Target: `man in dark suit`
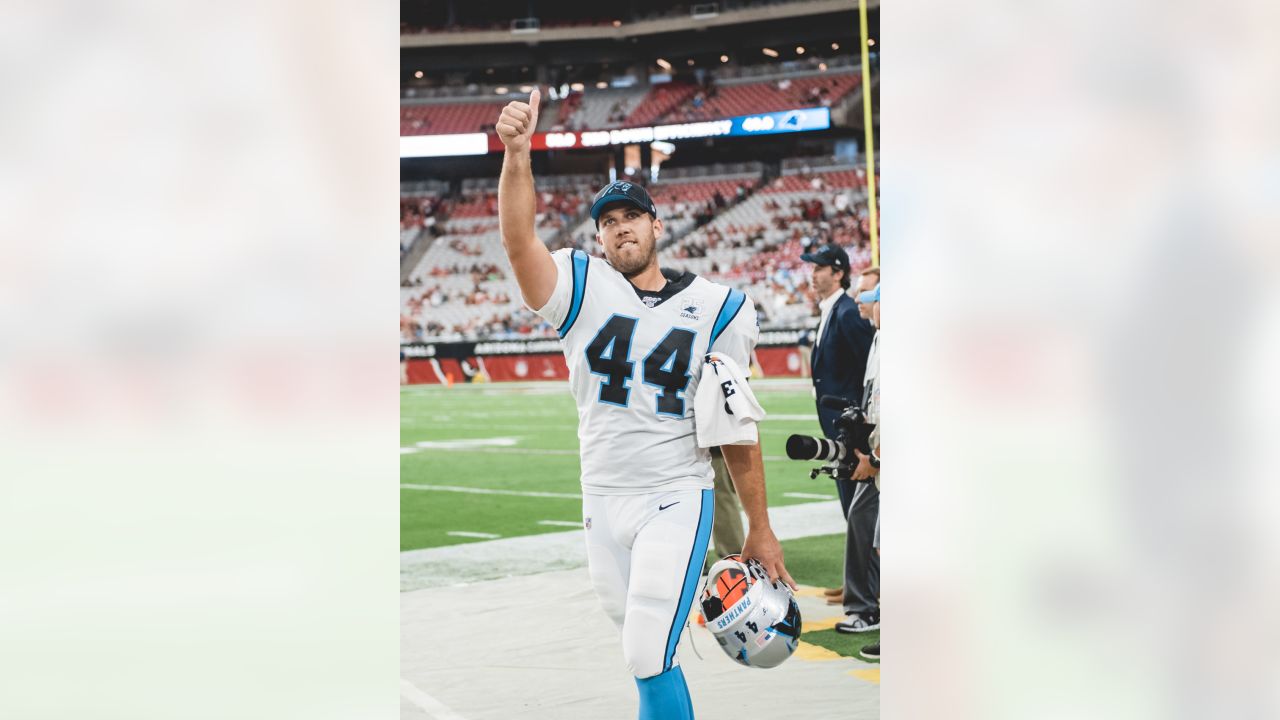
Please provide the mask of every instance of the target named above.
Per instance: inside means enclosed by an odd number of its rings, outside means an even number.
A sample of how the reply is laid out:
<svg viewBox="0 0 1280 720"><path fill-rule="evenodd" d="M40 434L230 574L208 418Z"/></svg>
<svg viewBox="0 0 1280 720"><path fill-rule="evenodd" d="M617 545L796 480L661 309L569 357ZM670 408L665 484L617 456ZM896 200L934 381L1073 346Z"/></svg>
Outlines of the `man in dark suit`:
<svg viewBox="0 0 1280 720"><path fill-rule="evenodd" d="M800 256L802 260L813 263L812 284L822 313L811 358L811 373L820 424L826 437L834 439L837 434L835 423L841 412L820 403L823 396L837 396L856 403L861 397L868 355L876 328L860 315L857 303L846 293L851 285L851 271L847 251L835 244L828 244ZM879 561L870 543L878 510L878 492L873 484L836 480L837 489L843 511L857 542L851 544L845 560L845 582L842 591L828 591L828 598L834 602L842 600L846 614L862 621L857 624L861 631L878 628ZM864 524L866 543L862 543Z"/></svg>

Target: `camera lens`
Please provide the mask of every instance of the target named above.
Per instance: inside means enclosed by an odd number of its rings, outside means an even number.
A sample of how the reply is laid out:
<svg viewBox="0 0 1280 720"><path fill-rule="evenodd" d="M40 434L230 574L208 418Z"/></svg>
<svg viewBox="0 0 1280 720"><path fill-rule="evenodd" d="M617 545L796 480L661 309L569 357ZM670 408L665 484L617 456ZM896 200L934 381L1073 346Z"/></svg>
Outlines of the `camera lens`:
<svg viewBox="0 0 1280 720"><path fill-rule="evenodd" d="M811 461L837 461L843 459L845 452L844 446L839 442L822 438L793 434L788 439L786 445L786 452L788 457L794 460Z"/></svg>

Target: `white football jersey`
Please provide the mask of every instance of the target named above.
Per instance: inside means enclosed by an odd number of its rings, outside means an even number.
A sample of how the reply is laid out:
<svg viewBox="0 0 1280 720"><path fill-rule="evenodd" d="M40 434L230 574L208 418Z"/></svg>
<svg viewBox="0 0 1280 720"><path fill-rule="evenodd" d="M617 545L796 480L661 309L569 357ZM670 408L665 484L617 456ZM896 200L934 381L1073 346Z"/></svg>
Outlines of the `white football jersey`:
<svg viewBox="0 0 1280 720"><path fill-rule="evenodd" d="M747 367L760 330L754 305L744 293L694 275L665 272L668 282L661 292L639 291L606 261L575 249L553 252L559 279L550 300L537 313L558 329L569 371L569 382L578 407L582 486L585 492L617 495L681 489L711 489L714 477L708 450L697 447L693 402L705 355L713 348Z"/></svg>

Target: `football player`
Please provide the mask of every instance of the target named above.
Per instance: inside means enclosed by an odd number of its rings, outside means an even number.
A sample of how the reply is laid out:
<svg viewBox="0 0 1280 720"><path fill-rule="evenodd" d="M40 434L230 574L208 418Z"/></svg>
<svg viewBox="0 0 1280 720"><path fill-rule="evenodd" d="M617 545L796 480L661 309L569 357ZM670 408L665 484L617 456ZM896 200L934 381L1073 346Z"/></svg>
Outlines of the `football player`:
<svg viewBox="0 0 1280 720"><path fill-rule="evenodd" d="M624 655L638 685L640 720L692 720L692 701L674 653L698 587L713 520L713 473L708 450L697 446L692 403L705 354L715 349L747 368L759 333L755 307L743 293L686 272L661 271L657 259L657 243L664 229L656 207L643 186L625 181L610 183L597 193L590 208L605 260L569 248L551 253L535 233L535 193L529 147L537 121L541 92L535 88L528 102L511 102L502 110L495 129L506 149L499 185L499 213L502 241L526 305L558 329L578 410L584 521L590 577L605 612L620 627ZM783 552L768 519L761 452L758 444L723 446L722 451L750 524L741 555L760 561L772 579L795 586L783 563Z"/></svg>

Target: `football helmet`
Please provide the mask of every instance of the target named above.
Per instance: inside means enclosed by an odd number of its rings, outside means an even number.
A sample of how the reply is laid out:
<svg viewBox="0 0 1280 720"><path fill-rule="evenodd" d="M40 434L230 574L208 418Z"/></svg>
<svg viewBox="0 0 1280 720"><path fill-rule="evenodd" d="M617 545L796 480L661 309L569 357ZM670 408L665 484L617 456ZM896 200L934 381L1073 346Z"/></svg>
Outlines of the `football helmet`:
<svg viewBox="0 0 1280 720"><path fill-rule="evenodd" d="M801 629L800 610L789 586L781 581L771 583L763 566L754 559L743 562L739 555L730 555L711 566L701 598L701 605L707 626L726 654L742 665L759 668L776 667L792 655L798 645Z"/></svg>

